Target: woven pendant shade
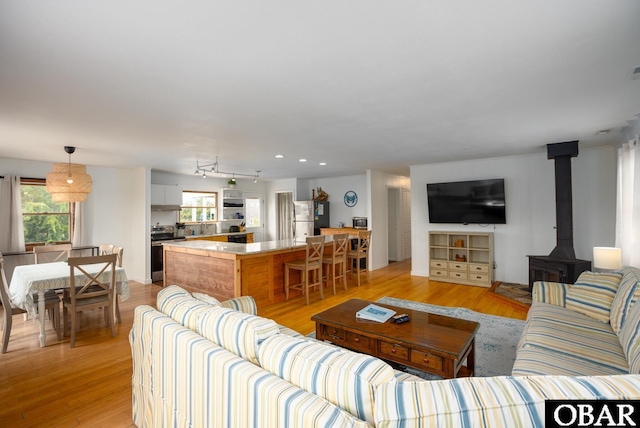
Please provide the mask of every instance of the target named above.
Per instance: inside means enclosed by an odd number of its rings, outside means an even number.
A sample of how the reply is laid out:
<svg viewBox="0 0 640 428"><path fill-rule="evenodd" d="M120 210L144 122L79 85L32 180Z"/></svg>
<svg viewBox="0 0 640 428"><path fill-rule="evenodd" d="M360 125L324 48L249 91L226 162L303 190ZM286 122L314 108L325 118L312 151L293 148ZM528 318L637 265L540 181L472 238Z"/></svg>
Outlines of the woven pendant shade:
<svg viewBox="0 0 640 428"><path fill-rule="evenodd" d="M47 174L46 181L46 191L52 195L53 202L78 202L85 201L92 188L92 183L91 176L86 173L86 167L80 164L66 163L54 163L51 173ZM70 178L73 182L71 183L67 182Z"/></svg>

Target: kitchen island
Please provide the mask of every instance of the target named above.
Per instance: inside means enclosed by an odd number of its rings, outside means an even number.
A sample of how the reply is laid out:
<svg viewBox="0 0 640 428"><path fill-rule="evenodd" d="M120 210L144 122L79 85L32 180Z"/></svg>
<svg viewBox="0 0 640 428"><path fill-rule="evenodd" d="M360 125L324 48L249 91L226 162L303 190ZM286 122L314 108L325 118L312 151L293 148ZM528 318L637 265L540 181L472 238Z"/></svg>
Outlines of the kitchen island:
<svg viewBox="0 0 640 428"><path fill-rule="evenodd" d="M198 240L185 242L174 242L163 244L164 260L164 286L177 284L190 292L205 293L221 301L236 297L249 295L254 298L259 308L273 304L284 300L284 262L296 259L304 259L306 244L290 240L270 241L245 244ZM292 277L292 281L298 280Z"/></svg>

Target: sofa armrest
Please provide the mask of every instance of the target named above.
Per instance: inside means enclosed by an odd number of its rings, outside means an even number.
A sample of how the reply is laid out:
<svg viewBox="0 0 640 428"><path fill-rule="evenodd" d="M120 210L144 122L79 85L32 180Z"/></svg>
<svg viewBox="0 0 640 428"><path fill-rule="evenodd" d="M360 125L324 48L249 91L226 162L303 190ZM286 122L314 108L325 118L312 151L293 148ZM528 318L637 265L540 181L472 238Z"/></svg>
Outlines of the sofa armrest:
<svg viewBox="0 0 640 428"><path fill-rule="evenodd" d="M532 291L532 302L539 302L551 304L556 306L565 307L566 294L571 285L570 284L554 282L538 281L534 283Z"/></svg>
<svg viewBox="0 0 640 428"><path fill-rule="evenodd" d="M233 309L248 314L257 315L257 306L252 296L241 296L220 303L220 306L223 307Z"/></svg>

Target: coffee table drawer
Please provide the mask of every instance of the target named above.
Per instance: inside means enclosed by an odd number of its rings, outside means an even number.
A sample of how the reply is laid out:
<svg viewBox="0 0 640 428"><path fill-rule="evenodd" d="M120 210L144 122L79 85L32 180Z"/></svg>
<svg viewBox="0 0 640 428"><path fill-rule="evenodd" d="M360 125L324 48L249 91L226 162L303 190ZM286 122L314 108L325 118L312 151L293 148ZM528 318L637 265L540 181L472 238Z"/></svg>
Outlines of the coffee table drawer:
<svg viewBox="0 0 640 428"><path fill-rule="evenodd" d="M324 338L325 338L331 341L335 341L336 340L344 343L346 340L346 331L341 329L325 325L322 325L322 331Z"/></svg>
<svg viewBox="0 0 640 428"><path fill-rule="evenodd" d="M417 368L421 367L427 370L432 370L443 371L443 358L439 356L428 353L423 352L416 350L411 350L411 361Z"/></svg>
<svg viewBox="0 0 640 428"><path fill-rule="evenodd" d="M391 343L383 341L380 341L380 357L383 358L387 357L393 360L402 360L409 361L409 348L405 347L401 345Z"/></svg>
<svg viewBox="0 0 640 428"><path fill-rule="evenodd" d="M348 332L346 334L346 347L352 349L369 353L371 350L371 340L369 337L354 333Z"/></svg>

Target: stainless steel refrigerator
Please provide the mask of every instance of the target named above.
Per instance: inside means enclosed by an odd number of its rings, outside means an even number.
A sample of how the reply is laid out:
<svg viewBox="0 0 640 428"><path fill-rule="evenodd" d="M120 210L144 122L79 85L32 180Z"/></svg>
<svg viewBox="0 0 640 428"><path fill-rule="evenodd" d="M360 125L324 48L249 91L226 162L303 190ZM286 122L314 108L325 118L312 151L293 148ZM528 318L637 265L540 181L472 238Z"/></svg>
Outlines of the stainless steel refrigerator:
<svg viewBox="0 0 640 428"><path fill-rule="evenodd" d="M320 227L329 227L329 202L301 201L294 201L294 216L293 231L295 240L301 242L305 242L307 236L320 235Z"/></svg>

